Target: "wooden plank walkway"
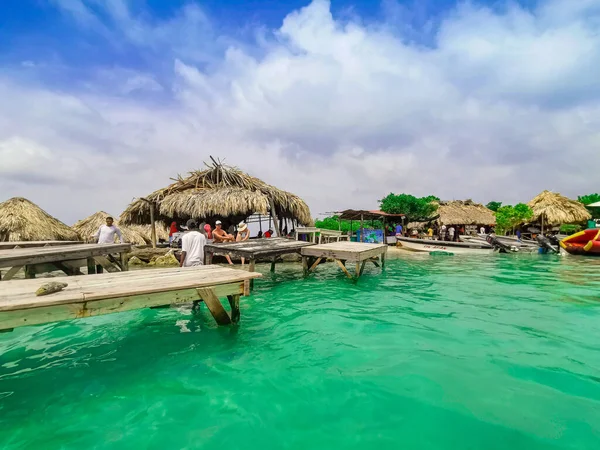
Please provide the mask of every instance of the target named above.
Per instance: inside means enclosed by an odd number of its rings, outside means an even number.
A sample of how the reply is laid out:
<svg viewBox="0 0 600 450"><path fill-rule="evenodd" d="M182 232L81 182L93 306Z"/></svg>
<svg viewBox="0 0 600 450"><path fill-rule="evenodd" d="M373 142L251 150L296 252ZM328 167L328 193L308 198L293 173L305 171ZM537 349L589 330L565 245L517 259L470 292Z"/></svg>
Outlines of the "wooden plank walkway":
<svg viewBox="0 0 600 450"><path fill-rule="evenodd" d="M9 268L2 278L6 281L10 280L20 269L25 268L26 278L34 278L35 274L51 270L62 270L68 275L81 275L80 267L88 265L88 273L95 273L97 264L110 272L121 271L128 271L127 260L124 254L131 249L131 244L84 244L13 249L7 250L0 250L0 268ZM114 259L111 254L119 254L119 260Z"/></svg>
<svg viewBox="0 0 600 450"><path fill-rule="evenodd" d="M275 263L276 257L284 254L295 253L300 253L301 249L315 244L312 243L283 238L265 238L261 239L255 239L242 242L236 242L205 245L205 258L206 264L211 264L213 255L223 255L227 254L242 258L248 258L251 272L255 271L255 259L265 257L272 257L271 267L271 271L275 271Z"/></svg>
<svg viewBox="0 0 600 450"><path fill-rule="evenodd" d="M253 273L213 265L196 267L165 269L154 269L104 274L91 277L81 275L62 279L69 284L63 291L44 296L36 296L35 291L43 284L57 279L42 279L3 282L0 292L0 330L10 330L17 327L115 313L137 309L158 307L203 300L219 325L238 322L240 317L239 306L239 297L247 294L247 282L262 275ZM218 297L228 297L232 312L227 314Z"/></svg>
<svg viewBox="0 0 600 450"><path fill-rule="evenodd" d="M352 242L334 242L326 244L320 244L303 248L301 251L303 262L303 268L306 275L315 270L322 260L329 258L334 259L346 275L350 278L358 279L362 274L367 262L372 262L375 266L384 268L387 249L387 244L371 244ZM351 275L345 266L346 262L355 263L355 276Z"/></svg>
<svg viewBox="0 0 600 450"><path fill-rule="evenodd" d="M20 248L42 247L51 246L56 246L73 245L80 244L80 241L10 241L6 242L0 242L0 250Z"/></svg>

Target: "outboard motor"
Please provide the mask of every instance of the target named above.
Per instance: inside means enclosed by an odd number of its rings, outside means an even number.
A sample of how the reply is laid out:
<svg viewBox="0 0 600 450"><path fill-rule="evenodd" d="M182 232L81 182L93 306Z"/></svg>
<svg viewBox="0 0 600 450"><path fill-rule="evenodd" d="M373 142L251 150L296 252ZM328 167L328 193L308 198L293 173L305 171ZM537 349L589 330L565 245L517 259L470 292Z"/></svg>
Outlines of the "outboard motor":
<svg viewBox="0 0 600 450"><path fill-rule="evenodd" d="M499 240L498 239L495 234L491 234L486 237L486 241L496 250L501 253L515 252L519 249L515 247L504 243Z"/></svg>
<svg viewBox="0 0 600 450"><path fill-rule="evenodd" d="M558 239L554 236L547 237L542 235L537 235L536 240L542 251L542 253L559 253L558 243ZM553 241L557 241L555 245Z"/></svg>

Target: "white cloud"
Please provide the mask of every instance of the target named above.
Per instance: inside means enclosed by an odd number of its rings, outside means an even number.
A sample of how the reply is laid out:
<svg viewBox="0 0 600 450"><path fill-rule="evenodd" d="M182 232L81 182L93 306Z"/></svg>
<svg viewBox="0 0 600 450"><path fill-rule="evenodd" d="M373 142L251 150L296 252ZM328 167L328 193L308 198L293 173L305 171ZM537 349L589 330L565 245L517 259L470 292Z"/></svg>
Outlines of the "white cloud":
<svg viewBox="0 0 600 450"><path fill-rule="evenodd" d="M235 44L231 38L214 34L217 27L196 7L188 7L166 22L144 20L121 0L92 4L106 6L103 23L84 0L68 4L78 20L139 47L153 62L157 72L113 65L98 69L81 90L81 82L57 92L42 84L25 84L14 77L0 80L0 156L7 154L12 163L1 166L0 192L6 197L25 194L70 222L101 208L117 215L133 197L163 186L177 173L201 167L210 153L307 199L314 214L344 207L377 207L376 201L391 191L454 198L514 201L526 201L546 187L572 196L598 190L596 171L600 163L600 109L597 105L600 89L596 75L600 69L599 2L551 0L530 11L508 3L503 13L465 3L440 20L432 45L421 45L402 38L388 23L363 25L357 20L335 20L326 0L316 0L305 8L291 13L278 30L266 34L258 29L256 44ZM17 181L22 173L38 173L41 167L62 182L56 186ZM173 71L164 78L165 65Z"/></svg>

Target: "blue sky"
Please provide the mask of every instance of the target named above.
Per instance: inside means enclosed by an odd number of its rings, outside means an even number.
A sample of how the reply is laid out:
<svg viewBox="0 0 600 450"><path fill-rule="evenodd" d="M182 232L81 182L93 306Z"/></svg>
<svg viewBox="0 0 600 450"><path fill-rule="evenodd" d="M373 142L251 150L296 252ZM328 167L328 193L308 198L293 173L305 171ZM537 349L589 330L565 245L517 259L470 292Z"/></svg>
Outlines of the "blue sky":
<svg viewBox="0 0 600 450"><path fill-rule="evenodd" d="M117 215L131 199L168 184L169 178L200 166L212 154L305 198L315 213L346 207L377 207L377 200L391 191L458 199L526 201L546 187L573 196L598 190L596 168L599 164L600 30L600 0L476 1L342 1L208 0L195 2L147 0L5 0L0 3L0 159L0 201L18 194L29 198L69 223L101 209Z"/></svg>

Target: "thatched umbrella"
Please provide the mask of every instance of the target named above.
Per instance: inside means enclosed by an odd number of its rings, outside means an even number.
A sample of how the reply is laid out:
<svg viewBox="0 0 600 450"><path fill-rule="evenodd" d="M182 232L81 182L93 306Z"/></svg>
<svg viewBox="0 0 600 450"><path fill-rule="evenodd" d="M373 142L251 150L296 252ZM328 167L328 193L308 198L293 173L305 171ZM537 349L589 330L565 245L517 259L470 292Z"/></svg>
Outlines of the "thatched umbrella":
<svg viewBox="0 0 600 450"><path fill-rule="evenodd" d="M72 227L84 240L95 234L101 226L105 224L107 217L114 217L116 226L120 229L126 242L137 245L145 245L151 243L150 230L150 226L134 225L129 226L120 224L118 217L113 216L103 211L99 211L82 220L79 221ZM157 226L157 231L161 229L162 233L157 237L167 240L168 234L164 226Z"/></svg>
<svg viewBox="0 0 600 450"><path fill-rule="evenodd" d="M476 203L471 200L453 201L441 202L436 212L439 216L438 220L440 224L453 225L494 225L496 221L494 212L484 206L484 205Z"/></svg>
<svg viewBox="0 0 600 450"><path fill-rule="evenodd" d="M212 222L215 218L226 219L232 224L244 219L255 213L269 215L275 220L275 228L280 232L277 220L292 219L303 225L311 225L312 221L309 208L304 201L294 194L281 190L243 172L235 167L227 166L214 160L205 170L192 172L185 178L180 177L171 184L131 203L121 215L121 224L150 224L153 216L168 223L172 220L184 221L190 218L203 219Z"/></svg>
<svg viewBox="0 0 600 450"><path fill-rule="evenodd" d="M556 193L545 190L528 203L533 212L532 222L540 221L542 226L542 233L545 224L550 225L572 224L583 222L590 219L591 215L582 203L568 198Z"/></svg>
<svg viewBox="0 0 600 450"><path fill-rule="evenodd" d="M17 197L8 200L0 204L0 241L39 241L52 240L75 241L79 240L78 234L65 224L50 215L35 204L24 198Z"/></svg>

